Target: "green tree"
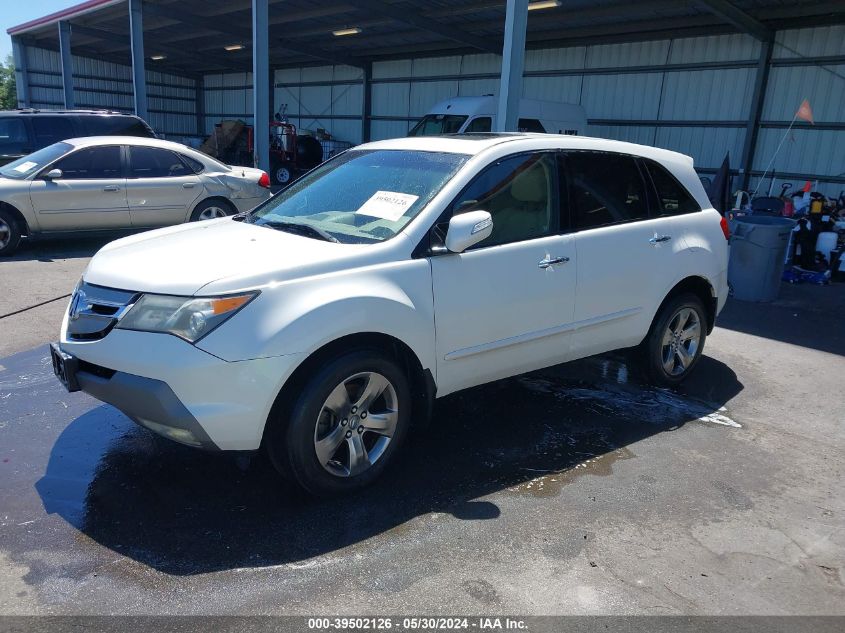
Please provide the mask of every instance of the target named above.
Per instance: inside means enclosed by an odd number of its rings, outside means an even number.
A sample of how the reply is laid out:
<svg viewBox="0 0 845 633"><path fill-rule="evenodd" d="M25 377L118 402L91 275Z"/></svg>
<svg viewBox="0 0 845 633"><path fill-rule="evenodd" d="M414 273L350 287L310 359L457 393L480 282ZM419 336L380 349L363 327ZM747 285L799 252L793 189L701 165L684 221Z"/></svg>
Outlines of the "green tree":
<svg viewBox="0 0 845 633"><path fill-rule="evenodd" d="M15 76L15 65L13 57L10 53L4 63L0 63L0 110L16 109L17 105L17 100Z"/></svg>

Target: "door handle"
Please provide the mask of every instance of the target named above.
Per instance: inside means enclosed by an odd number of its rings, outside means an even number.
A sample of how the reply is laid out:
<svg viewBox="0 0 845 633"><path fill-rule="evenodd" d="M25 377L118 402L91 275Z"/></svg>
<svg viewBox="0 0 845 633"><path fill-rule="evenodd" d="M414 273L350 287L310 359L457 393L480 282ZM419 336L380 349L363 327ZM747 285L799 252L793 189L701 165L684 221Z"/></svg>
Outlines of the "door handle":
<svg viewBox="0 0 845 633"><path fill-rule="evenodd" d="M538 263L538 267L542 269L546 269L554 264L565 263L569 261L570 257L547 257L542 260Z"/></svg>
<svg viewBox="0 0 845 633"><path fill-rule="evenodd" d="M654 244L665 242L666 242L672 239L671 236L667 235L663 235L659 236L656 236L649 239L649 243Z"/></svg>
<svg viewBox="0 0 845 633"><path fill-rule="evenodd" d="M186 189L190 189L195 187L195 183L184 183L183 182L182 187Z"/></svg>
<svg viewBox="0 0 845 633"><path fill-rule="evenodd" d="M105 192L115 192L120 191L120 187L117 185L108 185L103 188L104 193Z"/></svg>

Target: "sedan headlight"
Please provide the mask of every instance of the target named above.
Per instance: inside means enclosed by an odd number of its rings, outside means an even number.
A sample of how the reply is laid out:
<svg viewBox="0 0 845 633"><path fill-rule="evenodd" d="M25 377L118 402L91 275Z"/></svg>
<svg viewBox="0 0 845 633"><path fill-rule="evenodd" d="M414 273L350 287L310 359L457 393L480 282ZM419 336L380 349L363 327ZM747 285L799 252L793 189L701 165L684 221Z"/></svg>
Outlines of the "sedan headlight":
<svg viewBox="0 0 845 633"><path fill-rule="evenodd" d="M122 329L174 334L192 343L203 337L231 317L258 295L257 292L238 295L217 297L188 297L148 294L143 295L118 323L116 327Z"/></svg>

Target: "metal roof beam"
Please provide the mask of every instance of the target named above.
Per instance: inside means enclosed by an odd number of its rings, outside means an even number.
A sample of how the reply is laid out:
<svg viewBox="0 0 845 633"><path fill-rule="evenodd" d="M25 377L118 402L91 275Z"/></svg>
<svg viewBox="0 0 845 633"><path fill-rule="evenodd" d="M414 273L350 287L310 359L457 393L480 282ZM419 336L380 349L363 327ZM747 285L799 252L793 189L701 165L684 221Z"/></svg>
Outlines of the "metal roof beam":
<svg viewBox="0 0 845 633"><path fill-rule="evenodd" d="M193 24L202 28L241 39L244 43L252 40L252 31L248 29L224 22L216 18L209 18L188 13L168 6L156 5L146 5L145 10L149 14L174 20L189 25ZM345 56L300 43L290 44L282 38L275 38L283 48L290 51L323 60L333 64L356 66L361 66L365 61Z"/></svg>
<svg viewBox="0 0 845 633"><path fill-rule="evenodd" d="M773 41L774 34L772 30L764 24L726 0L697 0L697 4L702 6L707 10L735 27L741 31L750 35L761 41L768 42Z"/></svg>
<svg viewBox="0 0 845 633"><path fill-rule="evenodd" d="M469 34L461 30L428 18L405 7L399 7L385 3L380 0L352 0L353 4L359 8L371 13L388 17L398 22L404 23L419 29L476 49L489 53L501 55L501 48L487 39Z"/></svg>
<svg viewBox="0 0 845 633"><path fill-rule="evenodd" d="M165 45L156 45L149 48L168 55L168 60L172 62L181 58L202 64L201 68L222 69L231 68L233 60L206 54L198 55L182 49ZM123 45L127 55L131 56L128 49L129 39L128 34L122 34L77 24L73 24L72 29L75 34L99 40L119 43ZM149 5L145 5L145 10Z"/></svg>

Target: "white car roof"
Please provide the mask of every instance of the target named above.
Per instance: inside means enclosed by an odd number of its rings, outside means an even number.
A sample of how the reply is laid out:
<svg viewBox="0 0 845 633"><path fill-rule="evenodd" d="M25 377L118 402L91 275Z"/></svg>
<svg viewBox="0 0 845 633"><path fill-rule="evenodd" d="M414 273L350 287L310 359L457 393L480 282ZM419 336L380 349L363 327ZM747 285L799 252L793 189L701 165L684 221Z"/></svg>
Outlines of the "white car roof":
<svg viewBox="0 0 845 633"><path fill-rule="evenodd" d="M405 137L373 142L357 146L355 149L410 150L444 152L476 155L492 147L506 143L514 145L514 151L529 151L533 149L545 149L556 148L615 152L651 158L660 162L679 163L691 166L693 161L689 156L668 150L615 140L573 135L530 133L478 133L435 136Z"/></svg>

